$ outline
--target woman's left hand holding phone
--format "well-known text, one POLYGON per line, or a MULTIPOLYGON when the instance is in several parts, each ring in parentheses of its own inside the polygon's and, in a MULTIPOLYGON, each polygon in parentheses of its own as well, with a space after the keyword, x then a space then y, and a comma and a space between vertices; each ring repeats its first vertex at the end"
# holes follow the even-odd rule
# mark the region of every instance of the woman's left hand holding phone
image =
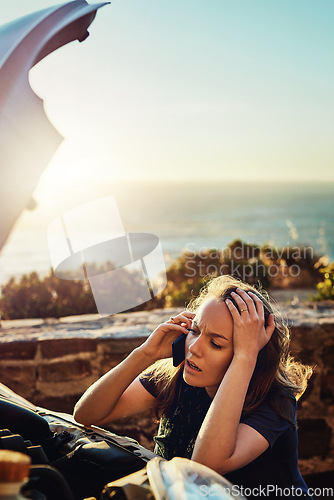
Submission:
POLYGON ((165 322, 160 324, 152 333, 148 338, 139 348, 148 358, 152 359, 152 363, 160 359, 167 358, 172 356, 172 344, 182 333, 187 334, 191 326, 195 314, 189 311, 182 311, 181 313, 169 319, 165 322))

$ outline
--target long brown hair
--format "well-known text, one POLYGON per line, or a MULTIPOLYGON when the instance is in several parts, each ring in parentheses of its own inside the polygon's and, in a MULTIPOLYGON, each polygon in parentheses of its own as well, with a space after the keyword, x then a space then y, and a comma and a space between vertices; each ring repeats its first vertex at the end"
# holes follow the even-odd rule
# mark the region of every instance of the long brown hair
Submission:
MULTIPOLYGON (((197 297, 190 302, 187 309, 195 312, 207 299, 218 298, 224 302, 227 298, 235 302, 231 294, 238 288, 247 291, 252 291, 260 298, 264 305, 265 327, 270 314, 274 314, 275 329, 270 340, 263 349, 259 352, 256 364, 247 392, 243 408, 243 414, 252 413, 268 396, 268 402, 278 414, 293 424, 290 414, 291 397, 299 398, 306 389, 308 380, 312 373, 312 367, 304 365, 289 355, 290 337, 290 331, 281 315, 265 291, 258 289, 231 276, 225 275, 210 280, 202 289, 197 297)), ((177 369, 172 366, 171 359, 160 360, 147 370, 143 375, 154 379, 158 389, 158 395, 156 399, 156 415, 167 414, 178 397, 179 388, 184 362, 177 369)))

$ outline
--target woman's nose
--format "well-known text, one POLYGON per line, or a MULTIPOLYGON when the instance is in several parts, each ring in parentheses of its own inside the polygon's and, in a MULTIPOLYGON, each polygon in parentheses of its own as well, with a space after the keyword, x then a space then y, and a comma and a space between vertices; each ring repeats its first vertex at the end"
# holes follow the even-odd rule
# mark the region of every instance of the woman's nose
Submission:
POLYGON ((189 351, 193 354, 199 357, 201 356, 202 352, 201 340, 201 336, 198 336, 190 342, 189 347, 189 351))

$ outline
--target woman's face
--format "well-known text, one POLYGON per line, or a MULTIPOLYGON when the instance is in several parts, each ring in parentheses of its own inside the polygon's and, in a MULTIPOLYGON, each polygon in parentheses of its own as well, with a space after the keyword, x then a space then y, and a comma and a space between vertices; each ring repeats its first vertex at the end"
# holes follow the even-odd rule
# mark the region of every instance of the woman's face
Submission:
POLYGON ((185 382, 192 386, 199 387, 205 387, 210 397, 213 398, 231 362, 233 355, 233 345, 232 341, 233 333, 233 321, 230 313, 225 303, 218 299, 212 298, 204 302, 199 308, 193 321, 191 329, 187 336, 185 347, 185 362, 183 375, 185 382))

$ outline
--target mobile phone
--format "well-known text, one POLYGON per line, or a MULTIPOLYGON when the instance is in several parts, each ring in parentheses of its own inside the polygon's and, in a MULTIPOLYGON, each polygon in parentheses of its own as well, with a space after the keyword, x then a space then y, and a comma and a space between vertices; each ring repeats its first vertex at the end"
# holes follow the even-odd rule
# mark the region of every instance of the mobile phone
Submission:
POLYGON ((172 344, 173 364, 174 368, 180 365, 185 358, 185 343, 186 337, 187 335, 182 333, 172 344))

